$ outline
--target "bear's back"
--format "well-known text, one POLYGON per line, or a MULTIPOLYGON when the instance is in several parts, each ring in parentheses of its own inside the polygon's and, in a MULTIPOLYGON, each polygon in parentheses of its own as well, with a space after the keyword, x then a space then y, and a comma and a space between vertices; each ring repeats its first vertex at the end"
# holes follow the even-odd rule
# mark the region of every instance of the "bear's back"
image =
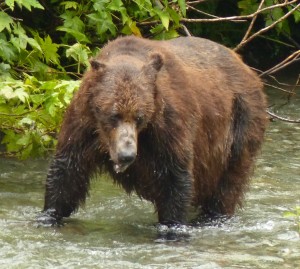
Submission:
POLYGON ((166 41, 158 41, 139 38, 132 36, 128 36, 124 37, 121 37, 111 42, 103 48, 98 58, 105 62, 120 55, 129 55, 142 61, 147 61, 148 57, 151 53, 159 52, 164 55, 165 61, 170 62, 171 65, 175 63, 175 59, 177 59, 177 64, 186 66, 202 70, 217 69, 222 73, 228 73, 242 76, 246 73, 251 74, 248 67, 246 67, 235 53, 224 46, 209 40, 197 37, 181 37, 166 41), (242 65, 244 68, 241 70, 242 65))
POLYGON ((200 67, 203 68, 216 65, 217 63, 221 64, 224 62, 219 60, 221 58, 229 58, 233 56, 230 50, 223 46, 212 41, 206 39, 195 37, 181 37, 166 41, 158 41, 139 38, 132 36, 128 36, 124 37, 121 37, 109 43, 103 48, 100 54, 102 58, 106 59, 120 55, 131 55, 145 60, 147 55, 153 52, 169 53, 176 56, 187 65, 195 63, 200 67))
POLYGON ((180 37, 165 42, 167 46, 166 47, 167 49, 178 57, 184 62, 188 65, 195 65, 201 69, 205 69, 213 67, 222 67, 225 61, 220 59, 232 59, 232 55, 229 49, 221 45, 209 40, 201 38, 195 37, 180 37))

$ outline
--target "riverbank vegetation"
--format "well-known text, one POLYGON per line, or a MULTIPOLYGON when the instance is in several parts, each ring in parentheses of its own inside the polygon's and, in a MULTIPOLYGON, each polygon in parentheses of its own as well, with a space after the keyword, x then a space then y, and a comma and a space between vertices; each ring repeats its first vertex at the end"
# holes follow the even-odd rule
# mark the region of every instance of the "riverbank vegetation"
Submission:
MULTIPOLYGON (((83 73, 89 65, 88 59, 97 53, 106 42, 120 35, 135 35, 159 40, 174 38, 180 35, 191 35, 208 38, 232 48, 243 56, 247 63, 258 71, 263 78, 271 77, 275 83, 271 83, 274 88, 283 88, 274 75, 278 71, 300 60, 300 1, 246 0, 235 1, 207 0, 190 1, 176 0, 136 0, 132 1, 120 0, 65 1, 57 0, 5 0, 0 2, 0 134, 2 147, 1 154, 5 156, 15 156, 22 159, 46 155, 54 149, 56 142, 55 138, 65 110, 78 86, 83 73)), ((288 93, 289 97, 295 95, 300 79, 298 74, 288 93)))

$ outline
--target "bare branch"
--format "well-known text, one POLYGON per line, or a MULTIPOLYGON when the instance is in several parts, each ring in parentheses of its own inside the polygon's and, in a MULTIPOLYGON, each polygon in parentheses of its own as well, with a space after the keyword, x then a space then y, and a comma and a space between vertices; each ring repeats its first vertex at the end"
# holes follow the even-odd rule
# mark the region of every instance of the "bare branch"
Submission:
MULTIPOLYGON (((247 15, 246 18, 243 18, 246 16, 232 16, 230 17, 219 17, 208 19, 194 19, 182 18, 181 21, 184 22, 201 22, 205 23, 216 22, 230 21, 235 22, 244 22, 248 21, 246 19, 249 19, 247 15)), ((213 16, 212 14, 211 16, 213 16)))
POLYGON ((277 89, 281 91, 289 94, 290 95, 294 95, 297 94, 293 91, 295 90, 291 91, 285 90, 284 88, 276 86, 272 84, 270 84, 266 82, 264 82, 264 85, 272 88, 277 89))
MULTIPOLYGON (((294 7, 283 16, 279 19, 274 22, 270 25, 258 31, 251 36, 247 39, 241 42, 234 50, 236 51, 242 48, 246 44, 252 40, 256 37, 260 35, 265 32, 266 32, 271 29, 276 25, 284 20, 288 17, 296 10, 299 8, 300 8, 300 4, 298 4, 294 7)), ((262 8, 260 11, 263 10, 262 8)), ((273 8, 275 6, 274 4, 273 8)))
POLYGON ((294 62, 300 59, 300 50, 297 51, 290 55, 285 59, 281 62, 268 70, 260 74, 261 77, 265 75, 269 75, 274 73, 289 65, 294 62))
MULTIPOLYGON (((300 80, 300 76, 299 74, 299 78, 298 78, 296 83, 294 84, 290 84, 279 81, 276 77, 269 74, 266 74, 267 76, 273 80, 279 85, 289 87, 300 87, 300 85, 298 85, 300 80)), ((263 71, 262 71, 256 68, 252 67, 250 68, 258 73, 260 73, 259 77, 263 76, 261 74, 265 72, 263 71)))
POLYGON ((181 26, 186 34, 188 36, 192 36, 188 29, 187 28, 184 24, 181 24, 181 26))
POLYGON ((274 113, 269 111, 268 109, 267 112, 272 118, 280 119, 279 120, 291 123, 300 123, 300 119, 294 120, 295 119, 290 119, 280 116, 278 116, 278 115, 274 113))
MULTIPOLYGON (((269 83, 265 81, 264 80, 264 85, 281 91, 288 94, 290 96, 292 96, 296 94, 295 91, 298 89, 296 88, 300 89, 300 83, 299 85, 300 79, 300 74, 298 77, 295 83, 291 84, 282 82, 277 79, 276 77, 269 74, 266 74, 268 77, 269 78, 275 81, 276 85, 274 84, 269 83), (292 88, 291 90, 284 89, 287 87, 292 88)), ((252 67, 250 68, 258 73, 260 73, 259 77, 263 75, 260 75, 264 73, 264 72, 258 69, 252 67)))
MULTIPOLYGON (((241 42, 240 43, 244 42, 248 37, 249 36, 252 29, 256 20, 257 16, 256 14, 252 19, 252 20, 247 30, 247 31, 244 36, 241 42)), ((262 7, 265 1, 266 0, 262 0, 257 10, 257 11, 261 10, 262 7)))
POLYGON ((186 4, 189 5, 202 3, 208 1, 206 0, 196 0, 194 1, 187 1, 186 4))
MULTIPOLYGON (((237 16, 224 17, 220 17, 209 19, 192 19, 182 18, 181 21, 188 22, 215 22, 230 21, 234 22, 235 21, 246 21, 250 19, 251 19, 259 14, 264 12, 268 10, 270 10, 281 7, 284 7, 298 2, 300 0, 292 0, 290 1, 286 1, 283 3, 270 6, 269 6, 265 8, 259 9, 255 12, 251 14, 247 15, 237 16)), ((290 10, 289 13, 291 13, 299 7, 299 3, 296 7, 294 7, 292 12, 290 10)), ((215 15, 207 14, 206 15, 214 16, 215 15)), ((188 4, 191 4, 189 1, 188 4)))
POLYGON ((198 9, 197 9, 191 5, 187 4, 187 7, 192 10, 196 11, 196 12, 206 16, 214 18, 218 18, 219 17, 205 12, 198 9))

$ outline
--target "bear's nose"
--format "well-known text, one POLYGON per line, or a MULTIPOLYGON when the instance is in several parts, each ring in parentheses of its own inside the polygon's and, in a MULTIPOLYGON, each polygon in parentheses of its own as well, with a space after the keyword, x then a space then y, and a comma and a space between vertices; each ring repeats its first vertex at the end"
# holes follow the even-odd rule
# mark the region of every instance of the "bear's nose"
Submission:
POLYGON ((135 150, 127 149, 126 149, 122 150, 122 151, 118 153, 118 159, 119 163, 123 164, 127 164, 131 163, 135 160, 136 154, 135 150))

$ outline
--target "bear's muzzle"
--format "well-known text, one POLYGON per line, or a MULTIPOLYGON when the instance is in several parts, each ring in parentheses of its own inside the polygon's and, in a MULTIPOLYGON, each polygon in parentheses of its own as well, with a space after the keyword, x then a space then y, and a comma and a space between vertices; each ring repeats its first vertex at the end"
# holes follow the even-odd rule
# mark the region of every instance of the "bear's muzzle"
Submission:
POLYGON ((114 132, 115 132, 114 138, 111 144, 110 151, 110 157, 114 164, 114 169, 116 173, 120 173, 125 171, 134 161, 136 157, 137 153, 137 132, 135 124, 127 122, 119 123, 119 126, 115 128, 114 132))

